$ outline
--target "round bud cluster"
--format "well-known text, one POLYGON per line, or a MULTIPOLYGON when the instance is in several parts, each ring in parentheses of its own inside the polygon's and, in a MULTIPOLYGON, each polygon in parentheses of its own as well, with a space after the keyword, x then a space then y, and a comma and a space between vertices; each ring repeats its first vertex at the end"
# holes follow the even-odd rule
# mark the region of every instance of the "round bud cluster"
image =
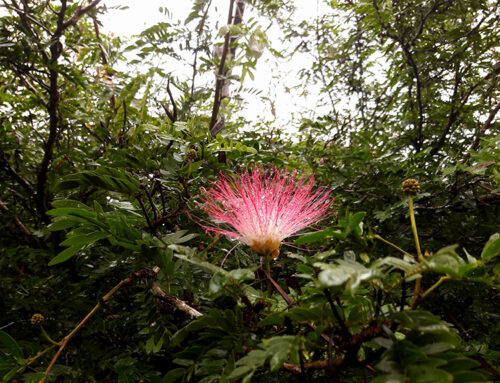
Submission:
POLYGON ((198 154, 197 150, 193 149, 190 149, 186 154, 186 160, 190 162, 195 162, 198 158, 198 154))
POLYGON ((45 320, 45 318, 42 314, 38 313, 36 313, 31 317, 31 321, 30 319, 32 325, 35 326, 41 325, 45 320))
POLYGON ((420 187, 418 181, 415 179, 410 178, 402 182, 401 189, 403 193, 410 195, 415 195, 420 191, 420 187))

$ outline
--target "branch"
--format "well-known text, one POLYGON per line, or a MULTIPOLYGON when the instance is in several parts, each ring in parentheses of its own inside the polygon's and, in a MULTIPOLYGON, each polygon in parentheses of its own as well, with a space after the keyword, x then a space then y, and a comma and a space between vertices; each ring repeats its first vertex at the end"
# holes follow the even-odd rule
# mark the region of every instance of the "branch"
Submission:
POLYGON ((259 269, 263 272, 268 280, 276 289, 286 302, 289 305, 295 305, 295 303, 286 293, 281 287, 270 275, 264 268, 259 269))
MULTIPOLYGON (((17 215, 13 215, 12 218, 16 226, 28 239, 30 243, 36 245, 37 241, 33 235, 19 219, 17 215)), ((9 208, 0 200, 0 211, 6 214, 9 212, 9 208)))
POLYGON ((193 318, 197 318, 203 315, 203 314, 199 312, 195 309, 190 306, 185 302, 173 296, 167 294, 155 283, 153 283, 152 291, 154 297, 159 299, 175 307, 175 308, 188 314, 193 318))
MULTIPOLYGON (((234 18, 232 22, 233 25, 237 25, 242 23, 245 4, 246 3, 242 0, 237 0, 236 4, 236 8, 234 18)), ((236 37, 232 37, 230 41, 230 48, 231 60, 233 59, 236 53, 236 46, 232 45, 236 42, 236 37)))
POLYGON ((128 284, 137 279, 155 279, 160 269, 156 267, 152 269, 144 269, 132 274, 127 278, 121 281, 99 300, 99 301, 94 307, 78 324, 74 329, 59 342, 60 345, 58 350, 52 359, 46 370, 43 378, 38 383, 44 383, 46 380, 50 372, 61 353, 71 339, 84 325, 98 310, 99 308, 109 300, 113 294, 123 286, 128 284))
POLYGON ((350 333, 344 321, 341 317, 334 304, 330 293, 328 289, 324 289, 324 293, 327 299, 331 309, 340 326, 342 331, 345 336, 349 336, 351 334, 350 333))
POLYGON ((134 195, 139 203, 145 217, 148 227, 153 235, 155 235, 156 231, 155 227, 153 226, 148 214, 148 213, 142 200, 143 191, 139 191, 134 194, 134 195))
POLYGON ((470 355, 472 356, 467 356, 467 357, 476 361, 480 363, 482 369, 493 375, 495 377, 495 381, 500 380, 500 373, 483 358, 482 356, 478 355, 470 355))
POLYGON ((27 22, 27 20, 29 20, 40 27, 41 28, 48 32, 50 32, 50 31, 47 27, 42 24, 37 20, 28 14, 26 10, 24 10, 20 9, 18 5, 15 3, 16 6, 11 6, 7 4, 5 0, 2 2, 4 3, 4 7, 10 10, 15 12, 20 16, 22 24, 26 29, 28 31, 34 35, 35 36, 37 36, 37 34, 33 29, 27 22))
MULTIPOLYGON (((96 17, 93 17, 93 21, 94 29, 99 48, 100 53, 101 61, 104 66, 109 66, 109 63, 107 55, 105 50, 104 47, 99 28, 98 21, 96 17)), ((114 115, 116 115, 117 111, 116 106, 116 97, 114 93, 113 93, 110 98, 109 100, 111 109, 114 115)), ((114 74, 110 73, 108 75, 110 80, 112 81, 112 77, 113 75, 114 74)))
POLYGON ((433 146, 429 154, 432 156, 436 154, 444 144, 447 136, 449 133, 458 115, 459 111, 455 106, 457 98, 458 90, 461 80, 459 67, 458 65, 455 74, 454 86, 452 98, 450 111, 449 112, 447 124, 441 135, 438 140, 433 146))
MULTIPOLYGON (((332 373, 339 368, 343 363, 344 357, 338 357, 331 360, 319 360, 303 364, 303 368, 306 370, 332 370, 332 373)), ((284 363, 282 368, 294 374, 301 374, 302 370, 300 364, 284 363)))
POLYGON ((445 1, 441 2, 436 2, 429 8, 425 14, 421 16, 420 24, 416 32, 410 41, 410 45, 414 45, 417 38, 422 34, 427 18, 433 13, 442 5, 448 3, 449 5, 454 2, 452 1, 445 1))
POLYGON ((5 157, 4 153, 0 150, 0 165, 3 165, 3 170, 15 180, 24 188, 29 192, 27 193, 31 193, 33 192, 33 188, 31 184, 14 170, 8 161, 5 157))
POLYGON ((194 51, 194 58, 192 66, 193 68, 193 72, 191 82, 191 90, 190 95, 192 100, 194 95, 195 81, 196 76, 198 72, 197 65, 198 53, 200 49, 200 40, 207 17, 212 1, 213 0, 209 0, 207 4, 197 28, 196 31, 197 32, 196 47, 194 51))
MULTIPOLYGON (((332 375, 339 371, 341 367, 351 363, 358 365, 360 364, 373 371, 373 368, 357 358, 358 351, 362 344, 383 334, 384 331, 382 326, 369 326, 357 334, 353 335, 344 345, 348 352, 344 357, 338 357, 331 360, 319 360, 304 364, 303 366, 305 370, 325 370, 328 374, 332 375)), ((301 364, 284 363, 282 367, 283 368, 295 374, 301 374, 301 364)))
MULTIPOLYGON (((211 132, 217 121, 218 113, 220 107, 221 101, 221 93, 224 83, 225 63, 229 46, 230 38, 230 30, 226 33, 218 73, 216 79, 216 86, 214 98, 214 102, 211 119, 209 127, 211 132)), ((228 15, 228 26, 232 24, 234 0, 230 0, 230 3, 228 15)))
POLYGON ((471 145, 469 150, 473 150, 475 151, 479 148, 480 140, 481 135, 487 130, 498 112, 500 108, 500 102, 497 102, 493 109, 484 123, 480 128, 475 136, 473 143, 471 145))
MULTIPOLYGON (((376 11, 379 22, 381 26, 385 31, 385 35, 399 44, 406 58, 407 64, 411 67, 416 84, 416 95, 418 110, 418 119, 414 124, 417 130, 417 137, 414 145, 417 152, 421 151, 423 140, 422 134, 423 132, 423 108, 421 92, 421 83, 419 71, 409 47, 412 45, 406 42, 399 36, 390 32, 390 26, 384 22, 381 16, 377 0, 372 0, 372 4, 376 11)), ((411 96, 411 89, 413 82, 409 86, 409 99, 411 96)), ((414 36, 418 37, 419 33, 414 36)), ((425 19, 421 22, 424 23, 425 19)))
POLYGON ((47 109, 49 116, 49 135, 45 147, 43 158, 37 173, 37 184, 35 197, 35 201, 44 221, 47 223, 51 220, 44 214, 48 209, 47 203, 46 188, 48 177, 48 170, 53 158, 55 144, 60 133, 59 129, 62 118, 60 114, 59 105, 60 99, 58 79, 59 73, 55 68, 63 48, 60 39, 67 28, 76 25, 80 17, 96 6, 102 0, 95 0, 85 7, 78 6, 70 20, 64 21, 65 14, 67 9, 67 0, 61 0, 61 7, 57 15, 57 25, 55 30, 51 37, 50 52, 50 59, 45 56, 46 64, 49 68, 49 78, 50 82, 49 91, 49 100, 47 104, 47 109))
POLYGON ((78 6, 75 11, 72 17, 66 21, 63 22, 63 29, 67 29, 68 27, 76 25, 80 17, 95 7, 99 4, 101 0, 93 0, 88 6, 84 7, 78 6))
POLYGON ((418 68, 408 47, 402 40, 398 39, 397 40, 400 44, 403 51, 407 59, 407 63, 409 64, 412 69, 414 77, 416 84, 416 94, 418 110, 418 120, 416 124, 417 132, 417 136, 415 144, 415 148, 418 153, 422 149, 423 139, 422 135, 423 125, 423 108, 421 92, 422 87, 419 73, 418 68))

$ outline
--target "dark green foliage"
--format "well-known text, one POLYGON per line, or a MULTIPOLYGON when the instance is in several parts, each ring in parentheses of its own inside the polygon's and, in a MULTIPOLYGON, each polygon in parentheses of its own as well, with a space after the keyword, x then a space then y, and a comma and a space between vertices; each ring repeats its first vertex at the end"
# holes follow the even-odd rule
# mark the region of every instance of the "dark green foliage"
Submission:
POLYGON ((155 24, 128 43, 100 32, 99 16, 106 8, 93 2, 6 1, 0 27, 0 382, 39 382, 54 359, 47 381, 58 382, 398 382, 484 382, 499 379, 500 342, 499 311, 500 156, 497 115, 499 108, 498 1, 331 1, 322 17, 296 25, 288 21, 289 1, 248 1, 245 6, 278 24, 295 51, 276 51, 267 40, 259 21, 248 17, 217 35, 211 26, 210 1, 196 0, 185 22, 155 24), (233 174, 252 165, 286 167, 315 176, 316 182, 333 190, 332 214, 310 230, 282 245, 267 277, 258 254, 224 237, 207 235, 199 224, 208 219, 200 209, 199 189, 209 187, 221 173, 233 174), (297 50, 312 53, 308 66, 300 69, 305 94, 318 85, 326 105, 319 105, 314 118, 301 119, 293 140, 267 121, 245 121, 238 116, 239 102, 249 92, 248 77, 259 76, 255 63, 266 46, 276 58, 292 59, 297 50), (197 75, 221 70, 225 80, 238 90, 221 101, 222 131, 214 136, 209 129, 216 85, 197 75), (418 257, 409 212, 409 198, 400 191, 402 180, 416 178, 421 187, 412 200, 423 255, 418 257), (228 30, 232 33, 227 49, 233 54, 224 63, 211 50, 228 30), (195 70, 189 78, 171 76, 171 60, 195 70), (64 339, 69 341, 54 358, 64 339))

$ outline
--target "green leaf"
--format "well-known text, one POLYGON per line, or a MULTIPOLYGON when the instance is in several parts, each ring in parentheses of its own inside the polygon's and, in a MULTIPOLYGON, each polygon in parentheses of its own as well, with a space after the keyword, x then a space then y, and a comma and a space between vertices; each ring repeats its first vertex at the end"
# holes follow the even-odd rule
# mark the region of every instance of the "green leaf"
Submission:
POLYGON ((474 371, 457 371, 459 372, 450 371, 453 375, 453 383, 476 383, 489 382, 490 380, 485 378, 481 373, 474 371))
POLYGON ((320 307, 310 308, 295 307, 295 308, 290 309, 286 315, 288 317, 294 322, 304 322, 317 321, 321 319, 322 315, 322 310, 320 307))
POLYGON ((456 256, 455 257, 451 255, 447 254, 436 254, 426 260, 428 265, 430 269, 437 272, 442 273, 448 274, 455 277, 459 277, 459 272, 458 274, 460 264, 456 256))
POLYGON ((258 325, 260 327, 264 327, 272 325, 277 325, 281 326, 283 323, 285 318, 285 314, 283 313, 271 313, 266 317, 259 322, 258 325))
POLYGON ((278 371, 286 360, 288 359, 288 349, 279 349, 278 351, 273 354, 270 360, 270 370, 273 372, 278 371))
POLYGON ((179 231, 167 235, 162 237, 162 240, 166 243, 170 245, 179 244, 186 242, 198 236, 198 234, 189 234, 185 235, 187 232, 187 230, 179 230, 179 231))
POLYGON ((38 383, 45 375, 45 373, 43 372, 39 372, 32 374, 26 379, 25 383, 38 383))
POLYGON ((215 294, 217 294, 222 291, 224 287, 227 283, 228 281, 226 277, 223 273, 217 273, 213 275, 213 276, 210 280, 209 285, 209 289, 210 293, 215 294))
POLYGON ((500 252, 500 234, 498 233, 494 233, 490 238, 486 244, 482 252, 481 257, 483 259, 487 260, 498 255, 500 252))
POLYGON ((170 370, 163 378, 163 382, 166 383, 173 383, 180 379, 185 374, 186 370, 185 368, 177 368, 170 370))
POLYGON ((429 368, 430 366, 423 364, 418 364, 414 365, 410 365, 409 368, 410 381, 416 383, 454 383, 453 375, 452 375, 445 371, 437 368, 429 368))
POLYGON ((346 229, 346 234, 352 233, 356 233, 354 234, 359 237, 363 232, 363 220, 366 215, 366 212, 358 212, 353 215, 349 220, 348 225, 346 229))
POLYGON ((120 372, 118 378, 118 383, 134 383, 137 381, 133 373, 127 372, 120 372))
POLYGON ((58 208, 50 210, 46 212, 47 215, 56 216, 73 216, 88 219, 92 219, 96 217, 96 214, 88 210, 80 208, 74 208, 71 207, 67 208, 58 208))
POLYGON ((299 245, 312 243, 326 240, 332 236, 332 229, 330 228, 325 230, 306 234, 298 238, 294 241, 294 245, 299 245))
POLYGON ((314 275, 315 273, 315 272, 314 268, 308 265, 302 264, 298 264, 297 266, 297 270, 303 273, 308 274, 314 275))
POLYGON ((18 366, 16 366, 6 373, 2 378, 2 383, 12 382, 11 381, 11 380, 18 372, 18 366))
POLYGON ((253 366, 243 365, 245 366, 241 366, 234 369, 228 377, 228 379, 234 379, 242 377, 244 375, 245 375, 254 370, 253 366))
POLYGON ((460 370, 467 370, 475 368, 480 366, 480 363, 470 358, 459 356, 448 361, 445 366, 441 367, 452 373, 456 372, 460 370))
POLYGON ((85 171, 69 175, 63 178, 63 180, 56 186, 56 190, 60 191, 68 189, 73 189, 79 187, 97 187, 106 190, 120 192, 126 194, 133 194, 139 190, 139 181, 128 173, 120 169, 101 166, 97 170, 91 171, 85 171))
POLYGON ((50 262, 49 261, 48 266, 52 266, 63 262, 67 260, 81 250, 84 246, 83 245, 81 246, 72 246, 60 252, 56 257, 52 258, 50 262))
POLYGON ((339 267, 331 268, 323 271, 319 273, 318 279, 322 287, 340 286, 349 279, 350 275, 346 273, 344 269, 339 267))
POLYGON ((84 204, 80 202, 75 200, 66 199, 62 199, 60 200, 56 200, 52 202, 52 206, 55 208, 70 208, 85 209, 90 210, 90 208, 84 204))
POLYGON ((81 247, 89 245, 99 240, 107 238, 112 235, 108 233, 103 231, 96 231, 91 233, 82 235, 75 235, 71 236, 61 243, 62 246, 79 246, 81 247))
POLYGON ((233 278, 239 281, 250 280, 251 280, 255 279, 255 274, 252 270, 248 269, 236 269, 229 272, 228 276, 233 278))
POLYGON ((67 229, 75 226, 79 224, 80 222, 76 220, 69 218, 59 218, 49 225, 48 228, 51 231, 58 231, 67 229))
POLYGON ((19 358, 23 358, 23 352, 22 350, 14 339, 9 334, 5 332, 0 330, 0 351, 4 352, 4 353, 13 357, 19 358))

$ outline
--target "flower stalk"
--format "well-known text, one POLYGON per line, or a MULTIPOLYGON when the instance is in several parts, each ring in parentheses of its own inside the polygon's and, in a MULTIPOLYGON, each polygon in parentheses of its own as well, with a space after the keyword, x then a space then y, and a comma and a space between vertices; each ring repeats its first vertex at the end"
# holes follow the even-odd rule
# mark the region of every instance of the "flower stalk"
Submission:
POLYGON ((409 211, 411 226, 413 234, 417 252, 417 260, 420 262, 422 258, 422 255, 420 247, 419 240, 414 212, 413 203, 413 199, 411 195, 408 196, 409 211))
MULTIPOLYGON (((418 181, 414 179, 406 179, 401 186, 401 190, 408 196, 409 216, 410 214, 411 227, 413 234, 417 252, 417 262, 421 263, 422 257, 418 234, 416 222, 414 214, 413 199, 413 195, 415 195, 419 192, 420 188, 418 181)), ((419 276, 416 280, 412 302, 412 307, 415 307, 419 298, 421 291, 421 279, 419 276)))

